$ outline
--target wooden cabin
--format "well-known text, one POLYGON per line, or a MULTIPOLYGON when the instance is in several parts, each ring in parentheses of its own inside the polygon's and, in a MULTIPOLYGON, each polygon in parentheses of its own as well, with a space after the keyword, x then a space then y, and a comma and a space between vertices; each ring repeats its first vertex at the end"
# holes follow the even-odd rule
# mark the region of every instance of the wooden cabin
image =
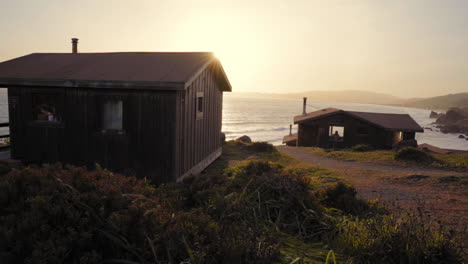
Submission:
POLYGON ((92 167, 98 164, 113 171, 150 178, 156 183, 180 180, 186 176, 198 173, 221 155, 221 132, 223 91, 231 91, 231 86, 221 65, 212 53, 196 52, 171 53, 167 52, 107 53, 78 53, 74 45, 74 52, 66 54, 51 53, 43 54, 33 54, 0 63, 0 87, 8 88, 9 111, 12 158, 35 163, 48 163, 57 162, 92 167))
POLYGON ((313 146, 325 148, 345 148, 354 146, 360 144, 366 144, 380 149, 390 148, 404 140, 415 140, 415 133, 424 131, 408 114, 399 114, 377 113, 346 111, 334 108, 327 108, 321 110, 301 115, 294 117, 294 124, 298 124, 298 132, 284 137, 282 142, 289 146, 313 146))

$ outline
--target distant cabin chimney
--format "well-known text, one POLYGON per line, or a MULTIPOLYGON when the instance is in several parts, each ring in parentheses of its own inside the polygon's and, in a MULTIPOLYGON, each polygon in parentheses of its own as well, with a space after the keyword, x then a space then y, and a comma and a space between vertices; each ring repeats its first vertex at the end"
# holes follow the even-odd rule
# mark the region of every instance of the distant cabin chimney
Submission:
POLYGON ((72 38, 72 53, 76 54, 77 52, 78 54, 78 40, 80 39, 76 38, 72 38))
POLYGON ((307 115, 306 108, 307 97, 303 97, 303 115, 307 115))
POLYGON ((290 125, 290 129, 289 136, 292 136, 292 125, 290 125))

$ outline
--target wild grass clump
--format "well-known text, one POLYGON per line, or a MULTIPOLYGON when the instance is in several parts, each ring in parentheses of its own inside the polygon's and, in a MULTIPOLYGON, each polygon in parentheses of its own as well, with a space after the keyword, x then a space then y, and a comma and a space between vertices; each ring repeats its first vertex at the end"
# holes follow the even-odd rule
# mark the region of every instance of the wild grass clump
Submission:
POLYGON ((231 141, 225 142, 230 145, 234 144, 239 147, 240 147, 244 150, 252 152, 271 153, 276 153, 277 151, 275 147, 271 144, 267 142, 256 142, 248 143, 241 141, 237 140, 235 141, 231 141))
POLYGON ((348 185, 342 182, 338 182, 336 185, 326 188, 323 194, 322 201, 325 206, 334 208, 338 209, 347 214, 364 217, 366 216, 373 217, 377 215, 387 214, 389 212, 386 209, 378 205, 379 204, 372 203, 356 197, 357 193, 354 187, 348 185))
POLYGON ((397 151, 394 156, 395 160, 402 161, 415 162, 425 164, 430 164, 436 161, 436 159, 428 153, 420 149, 410 147, 406 147, 397 151))
POLYGON ((420 213, 407 213, 403 215, 383 215, 378 217, 363 219, 345 217, 340 221, 339 226, 341 231, 335 245, 342 250, 341 252, 351 257, 352 263, 449 263, 463 263, 463 235, 456 235, 453 231, 447 232, 439 222, 430 221, 420 213))
POLYGON ((285 173, 282 166, 278 164, 264 161, 250 161, 225 170, 224 177, 221 181, 219 176, 212 176, 208 179, 195 178, 184 183, 190 191, 191 200, 196 202, 195 206, 209 208, 209 214, 216 219, 227 221, 237 226, 243 224, 249 225, 254 224, 256 228, 262 227, 279 231, 307 241, 318 241, 324 238, 327 231, 333 228, 333 224, 326 220, 322 207, 315 195, 309 188, 309 180, 305 177, 285 173))
POLYGON ((351 148, 353 150, 351 151, 358 152, 363 152, 372 151, 375 149, 371 146, 366 144, 359 144, 357 145, 356 145, 351 148))

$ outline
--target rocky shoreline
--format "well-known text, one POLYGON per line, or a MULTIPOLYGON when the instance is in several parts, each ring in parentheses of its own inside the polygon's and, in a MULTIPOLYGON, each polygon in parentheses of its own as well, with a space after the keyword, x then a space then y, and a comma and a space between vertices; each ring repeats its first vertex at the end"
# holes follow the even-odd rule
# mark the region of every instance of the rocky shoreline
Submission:
POLYGON ((442 133, 460 133, 459 138, 468 140, 468 107, 463 108, 451 108, 445 113, 437 113, 431 110, 430 118, 436 118, 435 124, 437 128, 439 128, 442 133))

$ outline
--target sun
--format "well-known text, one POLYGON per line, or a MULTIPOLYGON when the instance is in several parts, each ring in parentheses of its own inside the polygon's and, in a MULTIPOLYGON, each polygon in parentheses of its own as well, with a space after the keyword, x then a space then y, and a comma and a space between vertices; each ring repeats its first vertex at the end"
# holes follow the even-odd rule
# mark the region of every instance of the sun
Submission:
POLYGON ((221 62, 234 88, 237 84, 245 86, 253 76, 256 70, 261 68, 267 59, 265 55, 269 46, 265 44, 262 40, 258 38, 258 33, 255 28, 247 23, 232 17, 205 17, 193 19, 185 23, 180 40, 182 49, 188 51, 212 51, 221 62))

